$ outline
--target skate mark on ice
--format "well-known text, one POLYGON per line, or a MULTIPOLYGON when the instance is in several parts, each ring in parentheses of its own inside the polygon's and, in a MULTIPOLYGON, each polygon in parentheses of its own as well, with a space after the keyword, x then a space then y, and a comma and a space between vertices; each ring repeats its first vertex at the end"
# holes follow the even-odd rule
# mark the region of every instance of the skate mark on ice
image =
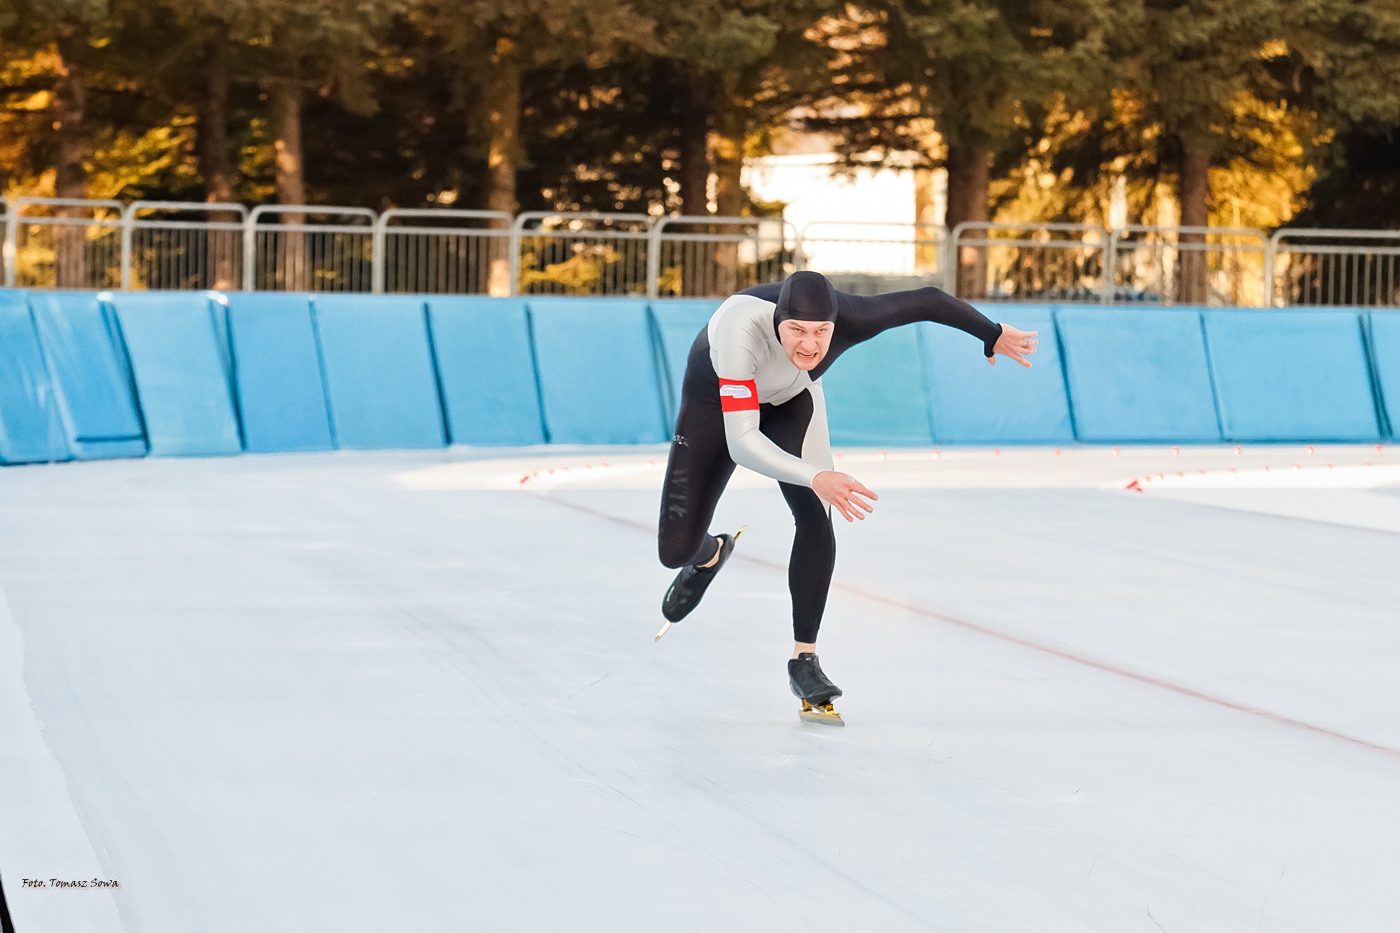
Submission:
POLYGON ((616 669, 607 672, 593 681, 579 688, 566 696, 553 700, 546 704, 547 707, 555 707, 559 704, 575 698, 576 697, 606 680, 614 674, 616 669))
MULTIPOLYGON (((862 598, 1045 654, 1086 667, 1223 708, 1246 714, 1279 725, 1339 741, 1400 760, 1400 749, 1374 742, 1169 681, 1164 679, 991 627, 940 613, 909 602, 889 597, 851 584, 833 581, 831 587, 862 598)), ((538 499, 655 536, 657 528, 572 502, 538 493, 538 499)), ((735 553, 736 559, 785 573, 787 565, 746 554, 735 553)))

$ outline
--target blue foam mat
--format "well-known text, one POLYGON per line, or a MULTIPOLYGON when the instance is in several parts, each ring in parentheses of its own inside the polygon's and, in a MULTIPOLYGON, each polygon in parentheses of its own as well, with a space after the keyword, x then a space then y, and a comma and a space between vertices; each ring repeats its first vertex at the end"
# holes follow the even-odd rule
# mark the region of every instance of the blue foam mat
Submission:
POLYGON ((334 448, 309 297, 299 293, 229 293, 227 319, 232 351, 234 378, 246 449, 251 452, 325 451, 334 448))
POLYGON ((1400 311, 1373 311, 1368 314, 1374 373, 1391 437, 1400 435, 1400 311))
POLYGON ((207 292, 150 293, 118 293, 112 298, 131 365, 153 456, 185 456, 235 454, 243 449, 232 395, 226 350, 215 308, 207 292))
POLYGON ((720 305, 720 300, 679 299, 652 301, 649 306, 660 347, 660 357, 664 372, 662 383, 665 392, 668 423, 673 424, 677 415, 683 380, 691 347, 720 305))
POLYGON ((428 302, 430 322, 451 442, 455 444, 512 446, 542 444, 546 441, 539 401, 527 309, 523 298, 431 297, 428 302))
POLYGON ((350 449, 427 448, 444 446, 447 441, 424 301, 420 298, 356 295, 315 296, 314 317, 321 349, 328 400, 337 446, 350 449))
POLYGON ((658 443, 669 438, 645 301, 636 300, 598 299, 529 299, 529 304, 545 419, 552 443, 608 444, 658 443))
POLYGON ((1210 310, 1203 315, 1224 438, 1237 441, 1366 441, 1375 439, 1379 432, 1359 317, 1354 311, 1210 310))
POLYGON ((1104 309, 1099 308, 1056 308, 1054 313, 1062 350, 1077 439, 1089 442, 1219 442, 1221 438, 1200 315, 1197 309, 1104 309))
POLYGON ((0 364, 0 463, 46 462, 70 459, 61 416, 25 293, 7 290, 0 292, 0 364))
POLYGON ((28 299, 70 449, 76 459, 94 459, 145 456, 147 449, 144 428, 136 401, 126 358, 110 309, 98 301, 96 293, 71 291, 53 292, 29 292, 28 299))
POLYGON ((919 332, 913 325, 889 330, 864 343, 856 345, 840 356, 822 378, 832 444, 839 445, 872 446, 926 446, 933 442, 928 405, 928 389, 919 332))
POLYGON ((1013 305, 989 305, 981 309, 994 320, 1000 319, 1024 331, 1039 331, 1040 345, 1029 370, 1006 358, 1000 357, 994 367, 987 364, 980 341, 958 330, 929 323, 918 324, 925 358, 934 441, 952 443, 1072 443, 1074 436, 1052 314, 1049 307, 1013 305))

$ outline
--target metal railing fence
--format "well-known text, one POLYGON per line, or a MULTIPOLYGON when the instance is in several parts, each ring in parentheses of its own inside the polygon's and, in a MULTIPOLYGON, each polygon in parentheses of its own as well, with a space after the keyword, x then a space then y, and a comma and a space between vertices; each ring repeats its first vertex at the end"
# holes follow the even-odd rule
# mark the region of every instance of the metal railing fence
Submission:
POLYGON ((243 290, 250 291, 370 292, 373 285, 373 242, 377 215, 371 209, 304 205, 264 205, 253 208, 243 229, 244 247, 243 290), (259 223, 263 218, 273 214, 280 218, 276 224, 259 223), (343 222, 330 222, 330 218, 340 218, 343 222))
POLYGON ((70 288, 83 289, 120 287, 126 258, 123 253, 124 206, 120 201, 32 197, 18 197, 7 201, 4 252, 6 286, 13 287, 70 288))
POLYGON ((634 213, 563 212, 526 212, 517 216, 512 227, 509 252, 512 294, 620 296, 630 295, 645 296, 648 291, 650 230, 654 219, 650 215, 634 213))
POLYGON ((780 280, 798 267, 798 237, 792 225, 779 218, 766 218, 675 215, 658 218, 649 229, 647 292, 648 297, 702 297, 725 296, 752 285, 780 280))
POLYGON ((822 271, 842 290, 867 294, 933 284, 972 300, 1204 305, 1233 307, 1322 306, 1400 307, 1400 231, 1282 228, 1271 235, 1253 228, 1127 226, 1112 230, 1091 224, 969 222, 950 230, 934 225, 813 221, 798 230, 781 218, 530 212, 519 214, 442 208, 374 210, 320 205, 264 205, 250 209, 240 204, 19 197, 0 200, 0 232, 5 286, 70 289, 193 289, 438 294, 557 295, 721 298, 752 284, 780 280, 798 268, 822 271))
POLYGON ((857 294, 870 294, 893 289, 910 289, 927 285, 947 287, 947 251, 949 231, 941 225, 862 222, 813 221, 804 225, 798 239, 798 260, 804 268, 822 272, 841 290, 857 294))
POLYGON ((1247 307, 1262 307, 1267 297, 1268 235, 1256 228, 1172 227, 1129 225, 1112 231, 1109 248, 1111 276, 1106 300, 1117 302, 1247 307))
POLYGON ((381 213, 374 229, 372 290, 376 292, 438 294, 485 294, 506 295, 510 294, 509 255, 513 216, 504 212, 457 209, 395 209, 381 213))
POLYGON ((232 203, 136 201, 127 206, 123 215, 121 285, 122 289, 204 289, 227 290, 235 288, 243 281, 244 233, 249 212, 244 205, 232 203))
POLYGON ((1105 292, 1105 269, 1111 268, 1108 231, 1096 225, 1065 223, 1029 223, 1007 224, 975 221, 959 223, 950 234, 948 268, 954 275, 954 294, 967 299, 1006 301, 1101 301, 1105 292))
POLYGON ((1400 231, 1371 231, 1328 229, 1284 229, 1276 232, 1269 240, 1268 259, 1269 263, 1270 303, 1275 305, 1400 307, 1400 231))

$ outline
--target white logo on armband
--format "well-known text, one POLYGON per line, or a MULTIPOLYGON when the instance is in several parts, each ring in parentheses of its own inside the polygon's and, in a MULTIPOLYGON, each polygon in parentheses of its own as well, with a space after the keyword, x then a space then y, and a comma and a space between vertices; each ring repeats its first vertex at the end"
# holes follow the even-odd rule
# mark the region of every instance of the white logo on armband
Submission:
POLYGON ((752 393, 747 386, 734 384, 726 384, 720 387, 719 394, 722 396, 727 396, 739 399, 748 398, 752 397, 752 393))

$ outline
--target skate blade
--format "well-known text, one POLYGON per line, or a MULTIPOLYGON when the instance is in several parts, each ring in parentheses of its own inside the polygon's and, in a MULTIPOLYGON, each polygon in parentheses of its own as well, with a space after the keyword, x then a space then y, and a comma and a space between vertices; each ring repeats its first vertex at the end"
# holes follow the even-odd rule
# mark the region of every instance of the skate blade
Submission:
MULTIPOLYGON (((659 642, 663 636, 667 633, 673 623, 667 620, 654 638, 654 642, 659 642)), ((746 529, 746 525, 740 528, 732 537, 735 543, 746 529)))
POLYGON ((804 721, 817 722, 835 726, 844 726, 844 721, 841 715, 835 711, 832 704, 827 704, 815 707, 803 700, 803 706, 799 713, 799 717, 804 721))

